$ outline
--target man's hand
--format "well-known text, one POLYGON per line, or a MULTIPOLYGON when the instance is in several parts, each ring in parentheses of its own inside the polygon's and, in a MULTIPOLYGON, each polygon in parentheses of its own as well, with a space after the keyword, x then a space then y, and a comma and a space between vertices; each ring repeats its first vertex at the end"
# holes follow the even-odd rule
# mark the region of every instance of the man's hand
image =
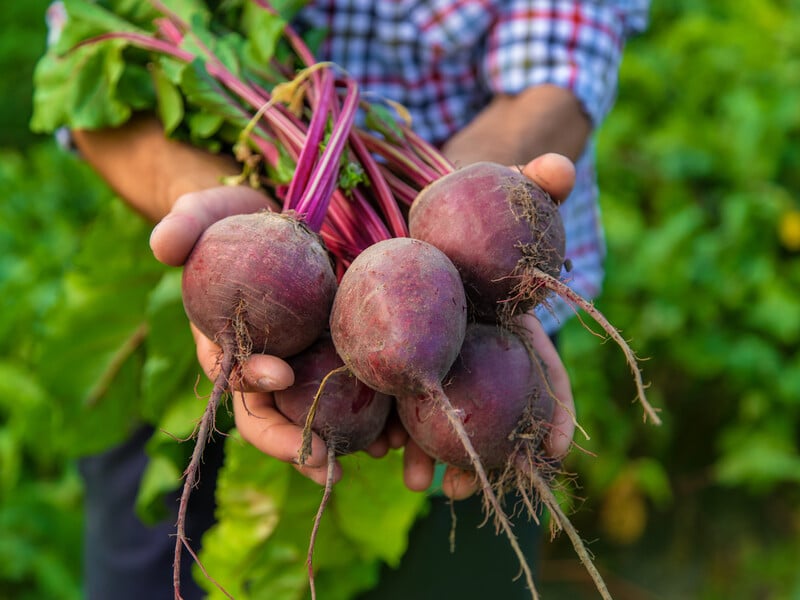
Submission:
MULTIPOLYGON (((556 400, 552 426, 550 432, 543 442, 545 451, 552 458, 561 459, 570 448, 575 429, 574 402, 568 374, 550 338, 545 332, 537 318, 531 314, 525 314, 519 318, 523 331, 527 331, 533 346, 547 366, 551 384, 556 400)), ((557 154, 545 154, 524 165, 522 171, 551 195, 556 202, 563 202, 571 192, 575 179, 575 171, 573 163, 565 157, 557 154)), ((423 491, 431 485, 434 474, 434 461, 415 443, 409 439, 404 453, 405 483, 412 490, 423 491)), ((463 499, 473 494, 479 488, 474 473, 450 467, 445 472, 442 487, 444 494, 454 499, 463 499)))
MULTIPOLYGON (((272 392, 291 386, 295 378, 287 362, 274 356, 255 354, 240 367, 235 379, 234 394, 234 411, 237 428, 244 439, 266 454, 294 464, 299 471, 317 483, 323 484, 326 476, 327 453, 324 442, 314 435, 311 454, 303 466, 295 464, 302 441, 302 430, 284 417, 275 407, 272 392)), ((200 234, 212 223, 228 215, 257 211, 269 206, 269 199, 255 190, 243 187, 217 187, 181 196, 151 234, 151 247, 156 257, 164 263, 176 266, 182 265, 200 234)), ((521 323, 530 333, 533 345, 548 366, 551 382, 558 401, 552 430, 545 442, 545 449, 552 457, 561 458, 569 448, 574 430, 574 405, 568 377, 555 349, 536 318, 531 315, 524 315, 521 323)), ((396 419, 392 419, 383 435, 366 451, 373 456, 380 457, 390 449, 405 446, 405 483, 412 490, 426 490, 432 482, 434 463, 407 435, 396 419)), ((523 166, 523 172, 540 185, 557 201, 562 201, 568 196, 574 183, 574 168, 570 160, 560 155, 546 154, 523 166)), ((471 495, 475 490, 474 475, 450 468, 446 473, 443 486, 445 494, 457 499, 471 495)), ((193 327, 199 362, 207 375, 213 379, 218 366, 220 349, 193 327)), ((337 466, 336 479, 342 475, 337 466)))

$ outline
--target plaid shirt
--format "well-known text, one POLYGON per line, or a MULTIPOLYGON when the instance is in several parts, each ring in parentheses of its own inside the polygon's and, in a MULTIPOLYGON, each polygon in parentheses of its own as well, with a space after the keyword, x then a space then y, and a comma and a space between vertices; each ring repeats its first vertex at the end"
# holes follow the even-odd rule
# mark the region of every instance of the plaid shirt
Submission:
MULTIPOLYGON (((618 69, 625 39, 647 26, 648 0, 511 0, 501 1, 479 0, 313 0, 297 15, 297 28, 320 28, 329 32, 317 57, 342 65, 365 89, 403 104, 411 113, 416 132, 438 145, 469 123, 496 93, 515 94, 530 86, 547 83, 567 88, 575 94, 596 127, 612 107, 616 92, 618 69)), ((589 300, 599 293, 603 275, 604 241, 600 222, 592 143, 577 162, 576 184, 571 196, 562 206, 571 271, 563 275, 572 288, 589 300)), ((554 333, 575 311, 559 298, 549 308, 538 311, 547 332, 554 333)))
MULTIPOLYGON (((439 145, 468 123, 498 93, 515 94, 534 84, 555 84, 573 91, 596 127, 601 123, 613 104, 625 38, 646 28, 649 0, 428 0, 311 0, 297 16, 297 28, 320 28, 329 32, 317 58, 341 64, 366 90, 403 104, 410 111, 416 132, 439 145)), ((571 272, 562 274, 572 288, 588 300, 598 296, 602 282, 605 247, 600 221, 592 142, 576 164, 576 185, 561 210, 566 230, 566 256, 572 264, 571 272)), ((559 298, 537 312, 547 332, 554 333, 575 310, 559 298)), ((53 2, 47 13, 51 39, 57 37, 63 25, 64 13, 62 2, 53 2)))

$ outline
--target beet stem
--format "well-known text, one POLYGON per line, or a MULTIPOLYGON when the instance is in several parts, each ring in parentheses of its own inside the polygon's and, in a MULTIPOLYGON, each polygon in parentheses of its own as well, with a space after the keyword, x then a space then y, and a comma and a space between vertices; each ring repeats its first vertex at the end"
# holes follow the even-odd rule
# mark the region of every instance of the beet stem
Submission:
POLYGON ((486 500, 494 512, 498 522, 504 531, 517 557, 534 600, 539 599, 530 567, 511 528, 510 522, 493 490, 480 458, 471 441, 462 421, 461 412, 454 408, 444 392, 440 388, 431 391, 430 395, 439 403, 469 456, 480 482, 486 500))
POLYGON ((326 482, 323 496, 317 511, 311 533, 307 558, 307 563, 311 596, 311 600, 316 600, 316 595, 315 580, 313 566, 313 554, 316 540, 323 513, 329 501, 332 491, 335 473, 336 459, 334 445, 328 446, 328 458, 326 482))
POLYGON ((593 304, 582 297, 557 278, 550 275, 539 269, 533 269, 534 275, 546 288, 554 292, 563 299, 575 305, 590 315, 617 344, 623 352, 634 377, 638 399, 644 410, 644 420, 650 419, 656 425, 661 425, 662 422, 656 411, 647 400, 641 371, 638 366, 637 359, 630 347, 619 332, 593 304))
POLYGON ((223 396, 228 389, 228 383, 235 361, 234 353, 229 348, 223 351, 219 374, 215 379, 212 393, 198 427, 195 444, 189 464, 184 472, 185 479, 179 505, 176 527, 176 541, 173 566, 173 583, 175 600, 181 600, 180 585, 181 561, 182 548, 185 547, 204 574, 226 597, 233 598, 218 582, 211 577, 190 544, 185 529, 188 504, 193 488, 197 485, 197 478, 205 447, 212 434, 215 423, 217 409, 223 396))

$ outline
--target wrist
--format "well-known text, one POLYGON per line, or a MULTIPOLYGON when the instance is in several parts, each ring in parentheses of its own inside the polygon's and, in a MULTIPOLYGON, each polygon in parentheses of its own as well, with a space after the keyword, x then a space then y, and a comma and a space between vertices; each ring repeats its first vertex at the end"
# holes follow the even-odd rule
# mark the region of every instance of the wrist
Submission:
POLYGON ((542 85, 529 88, 516 95, 499 95, 466 127, 450 139, 444 146, 444 152, 455 164, 460 165, 483 160, 488 160, 508 165, 525 164, 535 157, 550 152, 565 155, 574 162, 581 156, 591 132, 591 122, 577 98, 569 90, 552 85, 542 85))
POLYGON ((73 138, 82 156, 124 201, 149 220, 156 222, 163 218, 171 209, 176 200, 183 194, 218 186, 224 176, 235 174, 240 170, 232 157, 214 154, 171 139, 167 138, 159 121, 153 115, 138 115, 120 127, 97 130, 78 130, 73 132, 73 138))

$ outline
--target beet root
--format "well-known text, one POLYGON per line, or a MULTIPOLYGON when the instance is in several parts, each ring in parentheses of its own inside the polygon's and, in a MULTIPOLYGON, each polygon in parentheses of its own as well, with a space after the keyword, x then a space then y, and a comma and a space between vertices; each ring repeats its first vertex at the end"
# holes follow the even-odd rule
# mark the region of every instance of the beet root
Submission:
POLYGON ((519 171, 491 162, 479 162, 461 168, 431 183, 420 192, 412 204, 409 215, 409 230, 411 237, 429 242, 444 252, 455 264, 462 277, 472 313, 481 320, 494 321, 500 318, 508 323, 510 316, 526 312, 546 299, 549 291, 537 284, 534 268, 556 277, 560 274, 565 257, 565 231, 557 205, 544 191, 519 171))
POLYGON ((213 224, 201 235, 184 267, 182 282, 184 305, 188 318, 208 337, 224 347, 226 342, 233 341, 237 351, 246 354, 253 352, 285 357, 296 354, 312 344, 326 328, 330 309, 336 289, 336 279, 329 257, 318 236, 291 215, 264 211, 257 213, 231 216, 213 224))
POLYGON ((189 498, 194 487, 205 446, 214 429, 217 409, 224 395, 230 390, 232 373, 254 352, 286 357, 298 353, 313 343, 325 329, 336 288, 336 278, 329 258, 318 236, 291 215, 265 212, 231 216, 214 223, 201 234, 184 266, 182 284, 184 307, 187 315, 206 337, 215 341, 221 348, 219 371, 204 413, 197 428, 195 444, 189 464, 184 473, 184 483, 178 510, 173 568, 173 584, 176 598, 180 597, 181 553, 185 546, 201 569, 206 571, 189 544, 185 524, 189 498))
POLYGON ((318 434, 325 442, 328 449, 328 468, 325 488, 311 532, 307 558, 309 581, 312 599, 316 598, 315 580, 312 560, 315 543, 323 513, 330 498, 334 482, 335 457, 365 449, 376 440, 383 430, 393 405, 391 397, 371 389, 345 369, 329 335, 324 334, 311 347, 287 360, 294 372, 295 382, 290 388, 274 392, 275 407, 292 422, 304 427, 305 438, 299 461, 302 465, 310 449, 310 429, 318 434))
POLYGON ((393 399, 370 388, 344 369, 339 369, 345 365, 338 355, 329 336, 324 334, 311 347, 287 360, 294 372, 295 382, 293 386, 273 393, 277 409, 294 423, 303 426, 309 421, 312 428, 338 456, 366 449, 382 432, 393 404, 393 399), (309 420, 309 412, 316 403, 314 413, 309 420))
POLYGON ((463 412, 453 407, 442 387, 442 381, 458 356, 466 333, 467 312, 465 292, 457 269, 445 254, 427 242, 408 238, 394 238, 373 244, 357 257, 342 277, 331 314, 331 333, 337 351, 349 369, 360 379, 375 389, 397 397, 414 396, 425 402, 432 412, 441 412, 460 441, 480 482, 487 505, 504 531, 517 557, 529 588, 534 589, 532 573, 480 459, 464 427, 463 412))
MULTIPOLYGON (((454 407, 463 413, 464 427, 487 472, 506 469, 521 446, 537 448, 553 415, 554 399, 546 378, 546 369, 534 351, 518 336, 498 326, 488 324, 470 323, 459 356, 445 379, 444 391, 454 407)), ((459 437, 455 435, 446 417, 432 406, 430 400, 411 395, 398 397, 397 402, 399 416, 407 432, 426 453, 444 463, 463 469, 472 469, 471 461, 459 437)))
POLYGON ((392 238, 372 245, 357 256, 342 278, 334 301, 330 320, 331 334, 338 353, 356 377, 374 389, 390 395, 404 394, 410 391, 424 393, 441 388, 441 381, 457 356, 464 338, 467 316, 464 289, 457 270, 444 254, 428 243, 408 238, 392 238))
POLYGON ((559 276, 565 260, 565 231, 558 207, 549 195, 519 171, 491 162, 478 162, 454 171, 431 183, 420 192, 409 210, 409 232, 412 237, 427 241, 441 250, 451 259, 461 274, 472 314, 479 320, 513 326, 514 317, 546 303, 550 294, 556 294, 569 304, 587 312, 620 347, 633 374, 639 400, 647 418, 657 425, 661 422, 656 410, 649 404, 637 359, 625 340, 592 303, 573 291, 559 276))
MULTIPOLYGON (((555 403, 544 365, 534 350, 524 339, 524 331, 510 332, 499 326, 475 323, 468 326, 462 351, 448 375, 444 389, 454 408, 463 413, 464 428, 489 475, 498 495, 515 489, 532 519, 537 519, 542 505, 550 511, 554 528, 564 530, 602 597, 611 600, 607 587, 577 531, 562 510, 551 487, 554 468, 541 449, 541 441, 549 429, 555 403)), ((396 398, 399 416, 410 436, 430 455, 447 464, 466 470, 473 470, 472 462, 464 446, 462 436, 450 426, 449 421, 424 398, 408 396, 396 398)), ((498 527, 509 528, 507 517, 496 509, 493 502, 487 500, 487 507, 495 510, 495 521, 498 527)), ((528 580, 533 597, 537 597, 533 581, 528 580)))

